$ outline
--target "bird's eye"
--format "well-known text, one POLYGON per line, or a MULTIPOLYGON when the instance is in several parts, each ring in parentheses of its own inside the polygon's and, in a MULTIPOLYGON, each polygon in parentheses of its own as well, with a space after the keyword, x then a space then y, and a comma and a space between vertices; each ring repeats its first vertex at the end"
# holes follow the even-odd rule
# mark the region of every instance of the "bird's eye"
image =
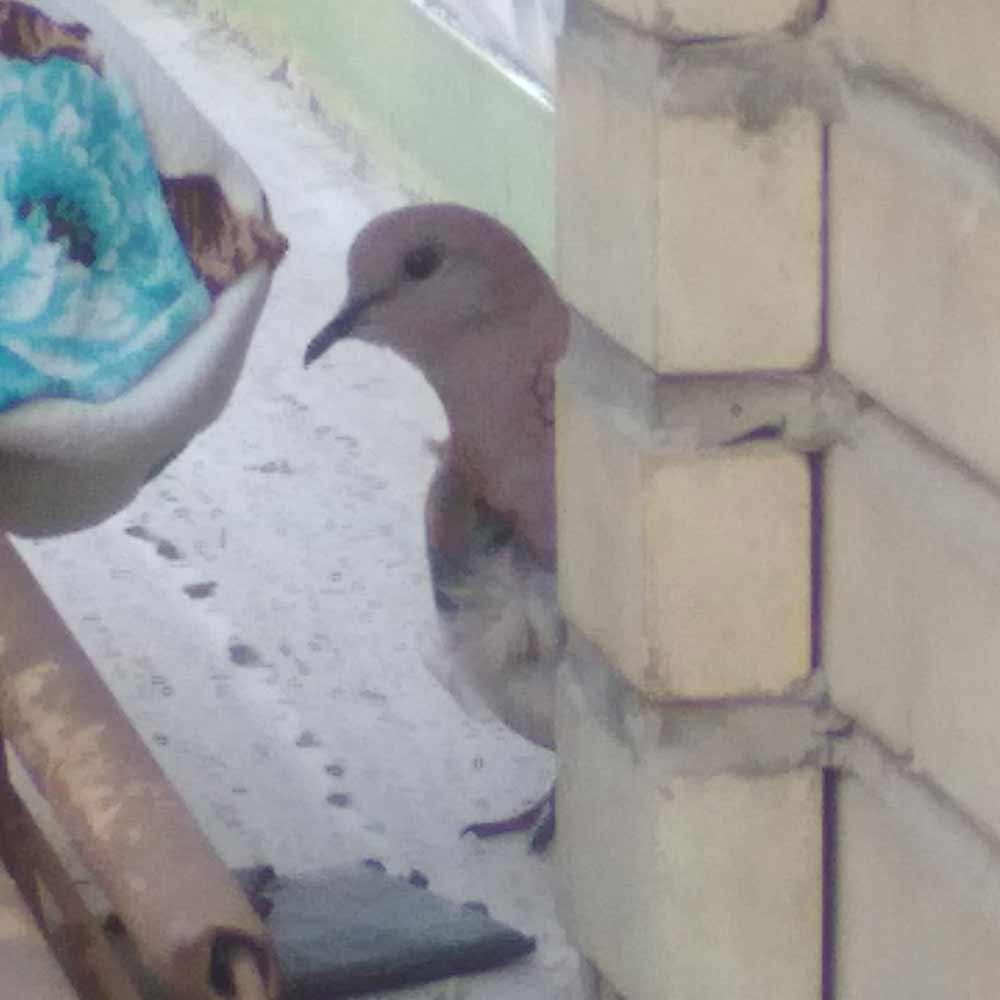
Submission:
POLYGON ((436 247, 429 244, 425 244, 414 249, 407 253, 403 262, 403 268, 407 277, 414 280, 424 280, 434 273, 441 263, 442 255, 436 247))

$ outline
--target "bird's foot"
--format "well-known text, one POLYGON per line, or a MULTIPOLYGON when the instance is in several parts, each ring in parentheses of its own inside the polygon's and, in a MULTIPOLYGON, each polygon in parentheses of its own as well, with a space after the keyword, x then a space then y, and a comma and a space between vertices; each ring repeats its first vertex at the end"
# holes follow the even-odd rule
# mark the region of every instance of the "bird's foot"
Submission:
POLYGON ((483 839, 514 832, 533 830, 530 845, 531 852, 542 853, 547 849, 554 837, 556 824, 554 785, 546 795, 523 811, 501 820, 469 824, 462 830, 461 837, 471 833, 479 839, 483 839))

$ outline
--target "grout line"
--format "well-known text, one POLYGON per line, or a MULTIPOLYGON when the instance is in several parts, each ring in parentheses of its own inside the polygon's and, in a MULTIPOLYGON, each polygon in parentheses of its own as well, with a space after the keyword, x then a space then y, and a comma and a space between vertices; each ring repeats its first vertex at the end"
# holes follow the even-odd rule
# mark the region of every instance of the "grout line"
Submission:
POLYGON ((823 618, 823 590, 825 515, 824 492, 826 458, 823 453, 812 453, 808 457, 810 488, 810 617, 811 626, 810 641, 810 668, 814 673, 822 668, 823 618))
POLYGON ((821 1000, 835 1000, 837 993, 836 973, 837 969, 837 949, 836 944, 838 897, 838 799, 840 775, 836 769, 829 768, 823 770, 822 799, 822 856, 821 979, 820 994, 821 1000))
POLYGON ((830 349, 829 339, 830 271, 831 195, 831 126, 825 123, 822 127, 820 158, 820 223, 819 230, 820 250, 819 265, 820 269, 819 284, 820 289, 819 344, 817 367, 828 365, 830 349))

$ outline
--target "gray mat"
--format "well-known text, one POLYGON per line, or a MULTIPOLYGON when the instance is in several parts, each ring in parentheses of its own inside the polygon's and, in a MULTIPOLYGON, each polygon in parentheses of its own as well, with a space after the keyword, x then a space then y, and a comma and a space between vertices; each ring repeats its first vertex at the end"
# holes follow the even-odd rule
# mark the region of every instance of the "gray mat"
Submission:
POLYGON ((278 875, 266 867, 235 872, 272 934, 282 970, 284 1000, 325 1000, 378 990, 418 984, 459 974, 488 970, 533 952, 535 940, 491 918, 480 908, 454 904, 419 886, 426 882, 415 873, 411 881, 387 875, 378 864, 333 869, 295 878, 278 875))

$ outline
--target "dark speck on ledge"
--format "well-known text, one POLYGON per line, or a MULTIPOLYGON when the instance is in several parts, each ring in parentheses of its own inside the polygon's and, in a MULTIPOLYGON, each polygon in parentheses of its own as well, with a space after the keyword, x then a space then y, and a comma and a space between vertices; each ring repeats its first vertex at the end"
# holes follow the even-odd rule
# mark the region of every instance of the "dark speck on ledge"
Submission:
POLYGON ((252 667, 260 663, 260 657, 257 651, 250 645, 243 643, 232 643, 229 647, 229 657, 232 663, 238 666, 252 667))
POLYGON ((278 461, 273 460, 263 463, 245 466, 246 471, 253 471, 265 474, 270 474, 293 475, 293 470, 289 462, 285 459, 278 461))
POLYGON ((326 798, 326 802, 339 808, 345 808, 349 806, 351 801, 350 797, 347 793, 330 793, 326 798))
POLYGON ((217 586, 216 582, 212 581, 207 581, 186 585, 183 588, 184 593, 192 599, 202 599, 214 596, 217 586))
POLYGON ((165 539, 159 541, 156 548, 157 554, 166 559, 172 561, 176 561, 182 559, 182 554, 178 547, 173 543, 165 539))
POLYGON ((131 537, 156 544, 156 553, 166 559, 173 561, 183 559, 182 551, 173 543, 165 539, 159 539, 142 525, 135 524, 124 528, 125 533, 131 537))

